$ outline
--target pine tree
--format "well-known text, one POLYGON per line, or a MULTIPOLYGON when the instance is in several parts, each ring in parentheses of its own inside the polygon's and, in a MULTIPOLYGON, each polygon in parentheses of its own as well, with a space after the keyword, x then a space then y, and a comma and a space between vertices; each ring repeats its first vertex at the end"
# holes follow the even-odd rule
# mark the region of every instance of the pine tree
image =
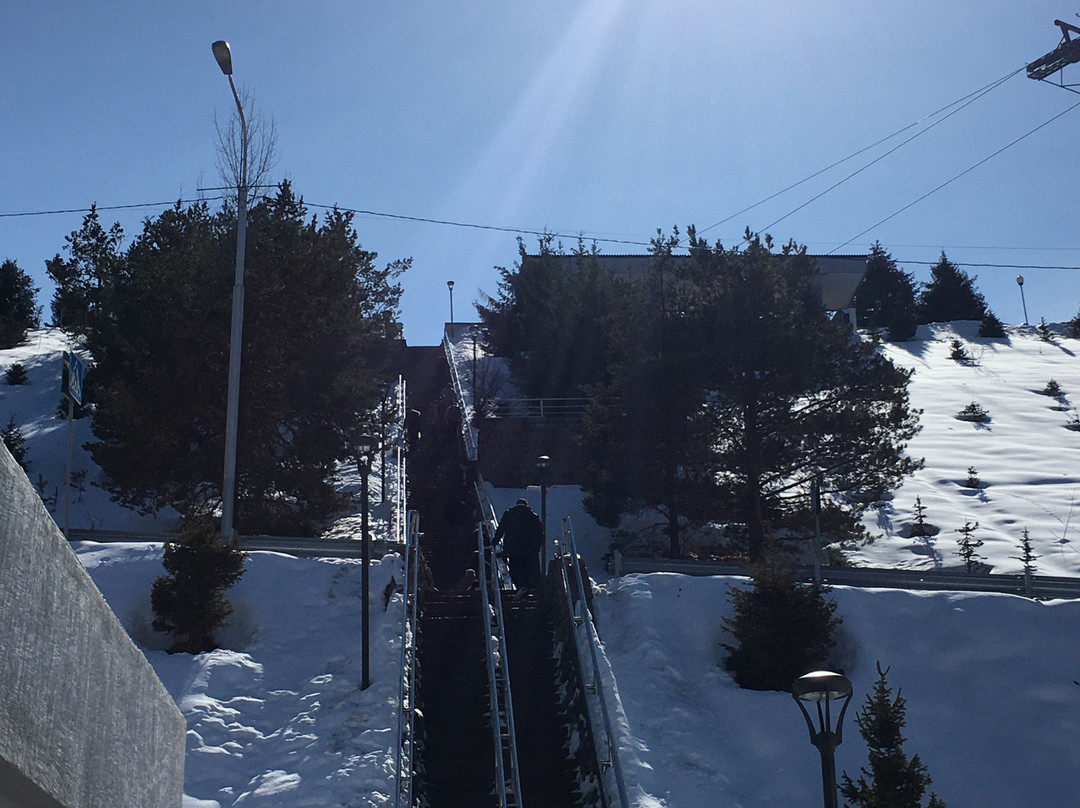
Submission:
POLYGON ((1070 338, 1080 338, 1080 311, 1067 323, 1067 333, 1070 338))
POLYGON ((975 289, 974 280, 956 265, 949 261, 943 252, 938 263, 931 270, 932 281, 920 292, 917 301, 917 318, 919 323, 946 322, 958 320, 982 320, 986 313, 986 303, 984 297, 975 289))
MULTIPOLYGON (((326 516, 342 505, 331 481, 337 460, 348 455, 348 441, 377 408, 399 326, 396 317, 401 288, 393 282, 408 265, 407 260, 376 267, 376 255, 360 248, 350 214, 337 211, 310 218, 302 201, 285 182, 275 196, 263 199, 248 215, 243 364, 237 452, 237 530, 248 533, 312 535, 326 516)), ((229 209, 213 214, 204 202, 185 207, 179 204, 144 223, 143 231, 120 258, 124 271, 90 296, 89 347, 96 359, 85 386, 93 392, 94 442, 87 446, 107 475, 108 490, 123 504, 150 512, 169 505, 188 516, 214 512, 220 501, 236 217, 229 209)))
POLYGON ((14 363, 5 372, 5 383, 12 386, 20 386, 28 383, 28 374, 24 365, 20 363, 14 363))
POLYGON ((1036 331, 1040 339, 1045 342, 1053 342, 1055 335, 1045 320, 1045 318, 1041 318, 1038 326, 1036 326, 1036 331))
POLYGON ((56 286, 51 304, 53 324, 71 333, 84 333, 88 330, 92 316, 108 306, 107 300, 112 284, 122 273, 122 258, 120 247, 123 240, 123 230, 117 222, 106 230, 101 224, 95 203, 85 217, 81 228, 66 236, 68 258, 63 258, 58 254, 52 259, 46 261, 46 272, 56 286))
POLYGON ((921 498, 917 495, 913 509, 913 521, 911 531, 912 537, 925 537, 931 535, 931 530, 926 521, 925 512, 926 508, 921 502, 921 498))
POLYGON ((890 254, 877 241, 872 247, 867 261, 866 272, 859 284, 855 294, 857 321, 860 328, 873 329, 886 329, 889 340, 894 342, 910 339, 916 332, 915 299, 916 286, 913 275, 900 269, 890 254))
POLYGON ((960 537, 957 541, 960 548, 958 552, 964 563, 965 571, 969 573, 973 571, 978 562, 984 560, 982 556, 977 553, 977 549, 983 545, 983 540, 973 538, 974 531, 978 529, 979 524, 966 521, 964 526, 958 530, 960 537))
POLYGON ((987 309, 985 315, 981 321, 978 333, 980 337, 989 338, 1002 338, 1007 335, 1003 324, 1000 320, 991 310, 987 309))
POLYGON ((801 584, 796 580, 791 560, 779 555, 773 555, 751 566, 752 589, 729 587, 729 597, 734 607, 734 617, 722 619, 723 626, 735 638, 736 645, 722 644, 727 653, 723 666, 733 674, 740 687, 757 690, 789 691, 793 680, 824 665, 835 642, 834 636, 842 621, 835 613, 838 604, 824 597, 831 589, 819 583, 801 584))
POLYGON ((27 458, 27 451, 26 440, 19 425, 15 422, 14 415, 11 415, 7 424, 0 432, 0 438, 18 464, 26 471, 29 471, 30 464, 27 458))
POLYGON ((21 270, 15 261, 9 259, 0 263, 0 349, 14 347, 24 341, 28 329, 40 327, 40 310, 36 302, 36 295, 39 289, 34 286, 31 277, 21 270))
POLYGON ((235 543, 230 544, 221 542, 213 522, 205 519, 186 524, 179 541, 166 543, 163 563, 168 574, 154 580, 150 600, 155 615, 153 626, 155 630, 172 633, 174 640, 168 652, 197 654, 217 648, 214 632, 225 624, 233 609, 224 593, 243 576, 246 556, 235 543))
MULTIPOLYGON (((840 788, 841 795, 855 808, 921 808, 924 794, 931 779, 918 755, 909 758, 902 747, 906 740, 901 734, 906 722, 906 701, 898 690, 894 700, 887 679, 888 668, 883 670, 879 661, 877 667, 878 677, 873 694, 869 696, 855 720, 868 748, 868 767, 861 767, 859 777, 854 781, 845 771, 840 788)), ((931 792, 927 808, 945 808, 944 803, 931 792)))

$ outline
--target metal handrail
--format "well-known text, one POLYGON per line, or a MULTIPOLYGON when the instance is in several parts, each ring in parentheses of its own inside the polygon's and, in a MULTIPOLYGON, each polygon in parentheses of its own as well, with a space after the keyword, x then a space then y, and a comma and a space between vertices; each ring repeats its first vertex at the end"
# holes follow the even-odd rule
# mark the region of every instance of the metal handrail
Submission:
MULTIPOLYGON (((395 780, 395 808, 413 808, 413 778, 416 747, 415 738, 415 720, 417 711, 416 658, 418 634, 419 571, 419 513, 407 510, 407 471, 405 454, 400 444, 395 447, 396 469, 396 486, 394 502, 394 536, 403 553, 403 604, 397 727, 398 739, 394 764, 395 780)), ((404 418, 405 381, 399 376, 398 389, 399 402, 398 411, 400 417, 404 418)))
POLYGON ((573 631, 579 661, 584 659, 582 645, 587 645, 592 677, 591 691, 596 697, 590 702, 590 687, 586 688, 585 697, 592 713, 593 703, 600 708, 604 738, 599 738, 594 721, 592 734, 597 758, 601 765, 601 786, 604 790, 606 805, 612 806, 609 779, 613 779, 619 808, 629 808, 629 804, 615 732, 613 728, 600 669, 598 648, 599 638, 588 605, 580 568, 578 564, 578 555, 570 517, 564 517, 562 521, 562 544, 566 544, 570 560, 567 564, 562 545, 558 549, 565 563, 559 563, 568 612, 574 624, 573 631), (577 600, 576 609, 570 589, 569 575, 574 578, 577 600))
POLYGON ((453 355, 453 345, 450 340, 449 331, 444 336, 443 345, 450 371, 452 384, 462 415, 460 427, 466 450, 468 460, 475 462, 478 458, 478 450, 476 430, 472 423, 473 419, 467 416, 465 406, 465 397, 463 388, 455 359, 453 355))
POLYGON ((415 720, 417 711, 416 662, 418 623, 419 513, 412 511, 407 514, 404 581, 403 614, 403 626, 400 661, 402 673, 399 686, 398 736, 399 741, 395 754, 395 770, 397 781, 395 792, 395 806, 413 808, 413 778, 416 747, 415 740, 415 720))
POLYGON ((477 530, 480 576, 479 586, 481 594, 489 684, 490 711, 496 762, 496 791, 500 808, 520 808, 520 778, 515 728, 501 593, 501 572, 496 560, 493 546, 488 546, 485 540, 485 522, 479 522, 477 530))

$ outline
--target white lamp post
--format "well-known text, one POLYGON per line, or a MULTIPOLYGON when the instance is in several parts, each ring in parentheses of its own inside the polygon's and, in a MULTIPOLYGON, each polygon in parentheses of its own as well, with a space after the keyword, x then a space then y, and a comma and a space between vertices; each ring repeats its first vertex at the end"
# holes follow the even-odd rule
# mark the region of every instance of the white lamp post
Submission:
POLYGON ((237 209, 238 223, 234 282, 232 304, 224 468, 222 495, 222 538, 230 541, 234 536, 234 514, 236 495, 236 463, 244 298, 244 269, 246 240, 247 210, 248 130, 242 104, 232 77, 231 51, 227 41, 216 41, 211 45, 214 55, 222 71, 228 78, 238 112, 241 126, 241 158, 237 191, 237 209))

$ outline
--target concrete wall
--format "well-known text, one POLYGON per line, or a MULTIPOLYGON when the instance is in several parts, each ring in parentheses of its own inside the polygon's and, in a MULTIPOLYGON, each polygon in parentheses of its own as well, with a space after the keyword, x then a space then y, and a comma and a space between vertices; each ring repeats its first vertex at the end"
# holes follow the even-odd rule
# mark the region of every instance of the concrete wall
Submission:
POLYGON ((180 808, 182 797, 186 722, 139 649, 132 642, 45 509, 21 468, 0 442, 0 808, 180 808))

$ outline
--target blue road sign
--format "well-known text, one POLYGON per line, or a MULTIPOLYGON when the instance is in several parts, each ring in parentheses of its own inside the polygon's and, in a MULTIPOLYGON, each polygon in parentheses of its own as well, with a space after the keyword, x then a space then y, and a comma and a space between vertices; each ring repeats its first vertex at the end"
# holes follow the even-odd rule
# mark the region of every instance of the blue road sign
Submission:
POLYGON ((81 405, 82 401, 83 381, 85 374, 86 367, 84 362, 76 355, 72 352, 68 352, 68 359, 69 372, 68 381, 68 393, 74 402, 81 405))

